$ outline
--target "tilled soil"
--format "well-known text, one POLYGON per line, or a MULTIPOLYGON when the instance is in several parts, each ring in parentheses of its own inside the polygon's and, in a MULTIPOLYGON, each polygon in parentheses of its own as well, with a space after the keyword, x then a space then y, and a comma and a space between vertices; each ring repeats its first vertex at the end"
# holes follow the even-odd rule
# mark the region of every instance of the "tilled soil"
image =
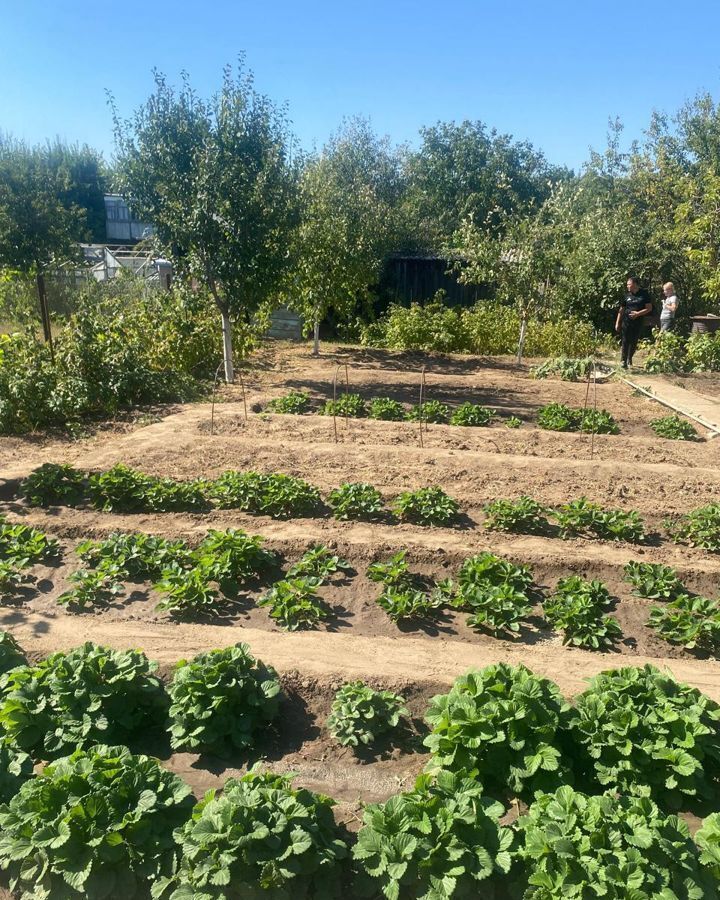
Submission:
MULTIPOLYGON (((143 427, 103 430, 76 444, 47 438, 5 439, 0 447, 1 506, 11 519, 29 522, 60 538, 66 552, 58 566, 35 567, 17 605, 0 610, 0 620, 32 654, 43 654, 91 640, 119 647, 137 646, 166 666, 201 651, 241 641, 281 672, 289 689, 282 736, 262 751, 275 768, 299 772, 298 782, 341 799, 341 817, 352 826, 360 801, 380 800, 411 782, 425 763, 415 734, 372 759, 336 747, 322 726, 335 689, 353 677, 402 691, 412 699, 412 712, 419 723, 428 698, 468 668, 498 661, 521 662, 556 681, 569 697, 583 689, 586 678, 613 665, 654 663, 720 700, 720 663, 666 644, 645 625, 652 602, 634 597, 621 569, 632 558, 675 565, 689 589, 708 597, 718 595, 720 557, 671 543, 663 528, 663 518, 718 499, 718 441, 676 442, 656 438, 648 423, 666 411, 617 383, 587 385, 534 380, 507 361, 339 350, 313 360, 304 349, 267 348, 243 372, 247 418, 240 385, 221 389, 213 412, 210 403, 190 405, 143 427), (114 530, 138 530, 198 542, 208 529, 233 526, 263 535, 284 564, 291 563, 312 543, 325 543, 350 561, 355 571, 319 591, 334 615, 315 632, 285 634, 254 603, 270 584, 255 583, 206 622, 178 623, 155 607, 159 598, 146 584, 126 585, 126 593, 100 612, 76 613, 56 604, 78 562, 72 549, 81 539, 102 537, 114 530), (280 521, 219 509, 203 514, 115 515, 86 508, 31 510, 13 497, 19 479, 43 461, 66 462, 94 471, 122 462, 150 473, 181 478, 214 477, 227 468, 283 472, 311 480, 324 494, 344 481, 368 481, 390 502, 402 490, 438 484, 459 501, 463 518, 455 528, 422 528, 389 520, 375 524, 336 522, 327 511, 315 518, 280 521), (429 581, 453 575, 466 557, 486 549, 532 567, 538 592, 536 614, 516 640, 501 640, 468 628, 465 613, 448 613, 413 625, 395 626, 374 601, 380 589, 365 577, 367 564, 405 548, 411 570, 429 581), (563 541, 552 527, 543 535, 498 535, 483 528, 483 505, 496 497, 517 498, 525 493, 551 506, 583 495, 604 505, 637 510, 646 522, 650 538, 643 546, 582 539, 563 541), (365 397, 388 396, 408 404, 418 401, 421 367, 426 366, 427 397, 455 406, 467 400, 494 408, 499 417, 488 429, 396 423, 263 413, 267 401, 292 389, 309 391, 316 408, 345 384, 345 362, 350 389, 365 397), (601 654, 567 647, 542 621, 539 601, 568 573, 603 580, 611 592, 623 634, 614 651, 601 654), (596 436, 542 432, 534 423, 538 407, 557 400, 581 407, 587 402, 612 412, 621 427, 620 435, 596 436), (502 421, 512 414, 524 421, 518 430, 505 429, 502 421)), ((188 754, 159 754, 200 793, 240 770, 249 760, 207 761, 188 754)))

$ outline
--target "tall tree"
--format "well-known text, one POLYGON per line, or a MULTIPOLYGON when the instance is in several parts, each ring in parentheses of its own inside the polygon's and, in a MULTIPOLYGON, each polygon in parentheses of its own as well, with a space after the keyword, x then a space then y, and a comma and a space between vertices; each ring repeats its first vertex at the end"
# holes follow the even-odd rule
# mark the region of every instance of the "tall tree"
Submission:
POLYGON ((223 336, 225 374, 227 382, 233 382, 232 320, 250 324, 257 309, 279 291, 289 260, 288 245, 297 214, 297 165, 291 158, 291 141, 286 113, 255 89, 252 75, 239 64, 236 74, 227 66, 220 91, 209 100, 200 99, 185 75, 178 91, 172 88, 162 74, 155 72, 155 91, 129 120, 121 121, 113 104, 117 149, 117 179, 137 214, 152 224, 181 276, 195 280, 207 288, 220 312, 223 336))
POLYGON ((331 310, 341 318, 348 318, 358 302, 368 298, 370 289, 377 281, 397 230, 397 205, 401 190, 400 162, 386 140, 377 139, 366 121, 355 120, 348 123, 330 140, 321 153, 308 159, 301 180, 301 222, 295 234, 293 277, 288 281, 289 303, 297 307, 314 327, 314 355, 319 353, 319 323, 331 310))

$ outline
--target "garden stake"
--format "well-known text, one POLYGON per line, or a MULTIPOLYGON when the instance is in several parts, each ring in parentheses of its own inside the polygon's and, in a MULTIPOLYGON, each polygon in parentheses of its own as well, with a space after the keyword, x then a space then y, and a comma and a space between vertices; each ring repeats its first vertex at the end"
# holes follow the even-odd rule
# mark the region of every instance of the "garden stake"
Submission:
MULTIPOLYGON (((346 362, 345 365, 346 385, 345 392, 346 397, 349 392, 349 378, 348 365, 346 362)), ((345 420, 346 428, 349 428, 349 415, 347 411, 347 407, 346 405, 345 420)))
POLYGON ((333 380, 333 414, 334 440, 336 444, 338 442, 338 438, 336 417, 335 408, 336 404, 337 384, 337 378, 340 368, 340 364, 337 364, 333 380))
POLYGON ((212 436, 214 433, 214 415, 215 401, 216 391, 220 369, 224 365, 224 361, 221 361, 216 369, 213 387, 212 399, 211 406, 211 422, 210 435, 212 436))
POLYGON ((238 370, 237 373, 239 375, 242 391, 243 400, 244 408, 244 417, 246 424, 248 420, 248 415, 245 390, 244 381, 241 370, 238 370))
POLYGON ((425 366, 423 366, 421 370, 420 390, 419 407, 420 440, 420 447, 424 449, 423 434, 423 421, 422 417, 423 399, 425 384, 425 366))

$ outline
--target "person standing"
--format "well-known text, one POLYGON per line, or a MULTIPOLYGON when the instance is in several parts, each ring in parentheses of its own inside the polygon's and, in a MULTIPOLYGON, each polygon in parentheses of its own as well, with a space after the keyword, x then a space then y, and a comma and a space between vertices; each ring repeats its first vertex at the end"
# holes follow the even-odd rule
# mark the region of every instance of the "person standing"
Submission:
POLYGON ((617 332, 621 333, 622 340, 621 347, 621 362, 623 369, 627 369, 632 363, 642 327, 643 317, 652 313, 652 304, 648 294, 640 285, 639 279, 634 276, 630 276, 627 281, 627 294, 621 304, 617 314, 615 328, 617 332))
POLYGON ((679 303, 674 287, 673 282, 668 282, 662 286, 664 295, 660 320, 660 324, 661 332, 671 331, 673 329, 675 317, 679 303))

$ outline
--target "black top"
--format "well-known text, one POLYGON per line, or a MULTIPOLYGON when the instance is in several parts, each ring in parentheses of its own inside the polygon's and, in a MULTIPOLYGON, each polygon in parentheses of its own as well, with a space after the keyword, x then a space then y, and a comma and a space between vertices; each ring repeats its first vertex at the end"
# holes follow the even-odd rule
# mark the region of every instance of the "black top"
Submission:
POLYGON ((636 294, 628 293, 621 303, 624 321, 641 323, 642 319, 629 319, 629 312, 633 311, 639 312, 645 309, 646 305, 651 302, 650 298, 646 290, 641 288, 636 294))

